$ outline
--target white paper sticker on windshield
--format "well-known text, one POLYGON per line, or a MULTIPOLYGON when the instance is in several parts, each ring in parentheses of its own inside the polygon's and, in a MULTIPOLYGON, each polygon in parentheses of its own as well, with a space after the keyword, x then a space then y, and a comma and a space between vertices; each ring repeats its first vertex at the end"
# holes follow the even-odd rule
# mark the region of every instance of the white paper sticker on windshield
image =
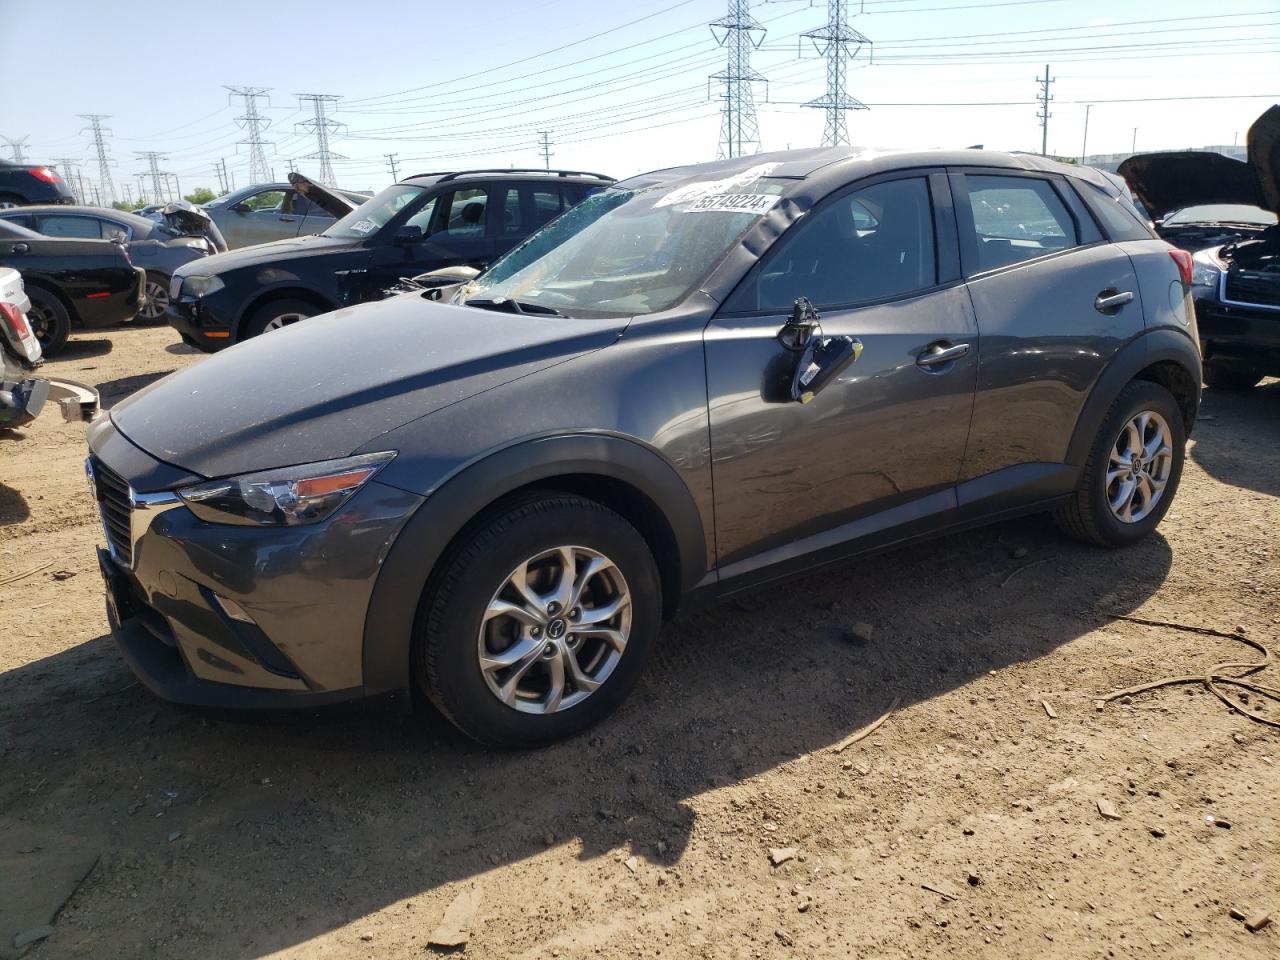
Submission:
POLYGON ((736 212, 763 215, 775 206, 781 198, 775 195, 765 194, 746 194, 720 193, 703 197, 691 203, 688 208, 688 212, 736 212))
POLYGON ((362 219, 352 224, 350 229, 361 234, 366 234, 375 230, 377 225, 372 221, 368 219, 362 219))
POLYGON ((768 176, 777 168, 778 164, 775 162, 756 165, 741 172, 722 179, 697 182, 676 188, 657 201, 654 206, 658 208, 678 203, 684 203, 704 196, 729 192, 736 187, 741 187, 768 176))

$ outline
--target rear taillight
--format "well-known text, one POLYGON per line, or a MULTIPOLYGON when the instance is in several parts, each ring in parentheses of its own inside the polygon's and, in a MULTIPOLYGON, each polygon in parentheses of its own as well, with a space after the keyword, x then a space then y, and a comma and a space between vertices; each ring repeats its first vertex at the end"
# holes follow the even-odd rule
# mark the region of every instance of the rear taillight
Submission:
POLYGON ((13 334, 19 342, 24 341, 31 337, 31 329, 25 316, 15 305, 0 301, 0 319, 13 334))
POLYGON ((1172 249, 1167 252, 1174 261, 1178 268, 1183 285, 1189 288, 1192 284, 1193 274, 1193 261, 1191 253, 1187 251, 1179 249, 1172 249))
POLYGON ((56 172, 47 167, 36 167, 29 171, 32 176, 41 181, 52 184, 60 183, 63 181, 56 172))

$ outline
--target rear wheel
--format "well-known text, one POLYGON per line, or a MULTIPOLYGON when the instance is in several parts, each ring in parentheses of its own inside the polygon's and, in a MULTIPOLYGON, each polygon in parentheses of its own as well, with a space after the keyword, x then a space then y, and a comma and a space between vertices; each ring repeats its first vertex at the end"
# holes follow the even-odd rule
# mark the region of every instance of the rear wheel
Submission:
POLYGON ((243 326, 239 339, 243 340, 278 330, 315 315, 320 311, 310 303, 298 299, 285 298, 267 302, 254 310, 243 326))
POLYGON ((1205 364, 1203 368, 1203 380, 1206 385, 1213 389, 1224 391, 1243 391, 1251 389, 1259 383, 1262 377, 1255 372, 1243 369, 1223 366, 1215 364, 1205 364))
POLYGON ((170 278, 162 274, 154 274, 147 272, 145 286, 145 300, 137 314, 137 319, 146 322, 156 322, 164 319, 169 302, 169 288, 170 278))
POLYGON ((1180 480, 1185 454, 1185 432, 1181 412, 1174 397, 1162 386, 1146 381, 1131 382, 1114 402, 1093 445, 1073 498, 1054 515, 1062 529, 1073 537, 1101 546, 1118 547, 1133 543, 1150 533, 1167 512, 1180 480))
POLYGON ((0 209, 7 209, 23 205, 24 201, 22 197, 14 194, 0 193, 0 209))
POLYGON ((496 747, 535 747, 575 733, 609 714, 634 687, 656 638, 661 617, 661 590, 655 561, 644 539, 625 519, 595 502, 568 495, 547 494, 502 508, 477 524, 439 564, 444 576, 434 585, 414 647, 414 671, 420 688, 455 725, 477 741, 496 747))
POLYGON ((60 351, 65 344, 70 332, 71 321, 69 312, 60 299, 49 291, 37 286, 29 286, 26 292, 31 303, 28 318, 32 329, 41 345, 43 356, 51 357, 60 351))

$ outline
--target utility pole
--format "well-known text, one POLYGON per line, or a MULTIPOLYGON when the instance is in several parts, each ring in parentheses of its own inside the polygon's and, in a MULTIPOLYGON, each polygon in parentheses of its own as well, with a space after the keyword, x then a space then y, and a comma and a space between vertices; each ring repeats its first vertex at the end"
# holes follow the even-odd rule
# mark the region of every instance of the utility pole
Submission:
POLYGON ((139 158, 147 161, 149 165, 149 175, 151 179, 154 202, 159 203, 166 194, 162 190, 162 177, 168 178, 168 174, 160 169, 158 164, 159 160, 167 158, 167 154, 154 151, 140 152, 136 154, 139 158))
POLYGON ((543 130, 538 131, 539 137, 538 149, 543 159, 544 165, 544 169, 550 170, 550 159, 554 155, 551 149, 551 131, 543 130))
POLYGON ((296 161, 290 157, 286 162, 291 173, 296 172, 296 161))
POLYGON ((753 89, 753 83, 766 82, 765 78, 751 67, 750 56, 753 49, 758 49, 767 31, 750 13, 750 0, 728 0, 727 15, 709 24, 714 40, 727 51, 726 68, 710 76, 709 81, 723 82, 722 119, 717 159, 759 152, 761 147, 753 89))
POLYGON ((1055 79, 1050 76, 1050 66, 1046 64, 1044 78, 1036 77, 1037 82, 1040 86, 1039 98, 1041 106, 1037 115, 1040 120, 1042 129, 1042 143, 1041 156, 1047 155, 1047 139, 1048 121, 1052 114, 1049 109, 1049 103, 1053 99, 1050 93, 1050 88, 1055 79))
POLYGON ((1080 159, 1080 163, 1083 164, 1087 153, 1087 142, 1089 119, 1092 104, 1086 104, 1086 110, 1084 122, 1084 129, 1081 152, 1080 159))
POLYGON ((122 185, 122 191, 123 189, 125 203, 131 207, 134 206, 131 193, 131 185, 126 182, 122 185))
POLYGON ((28 137, 25 136, 20 139, 16 140, 6 137, 3 138, 10 148, 12 160, 17 163, 25 163, 26 159, 25 150, 27 146, 28 137))
POLYGON ((332 165, 332 159, 347 159, 342 155, 334 153, 330 150, 329 139, 331 133, 337 134, 345 130, 345 124, 328 119, 327 112, 329 107, 336 104, 340 97, 335 95, 321 94, 298 94, 299 106, 309 102, 313 105, 314 115, 312 119, 295 124, 295 128, 312 132, 316 135, 317 147, 316 152, 306 156, 305 159, 318 159, 320 163, 319 179, 322 184, 333 186, 336 180, 332 165))
POLYGON ((236 118, 236 123, 246 132, 246 138, 238 142, 249 147, 249 177, 252 182, 262 182, 268 179, 269 171, 264 148, 273 142, 264 140, 262 135, 271 123, 271 119, 262 117, 258 112, 257 101, 267 95, 269 88, 244 87, 235 87, 227 86, 229 97, 239 97, 243 99, 245 112, 243 116, 236 118))
MULTIPOLYGON (((144 206, 148 195, 145 189, 145 183, 146 173, 136 173, 134 176, 138 179, 138 192, 139 200, 144 206)), ((159 197, 152 197, 152 202, 159 202, 159 197)))
POLYGON ((396 160, 398 153, 388 153, 383 155, 387 160, 387 164, 393 179, 393 183, 398 182, 399 178, 398 173, 398 168, 396 160))
POLYGON ((827 0, 828 18, 826 26, 803 34, 802 38, 810 39, 819 55, 827 59, 827 87, 825 95, 807 102, 802 106, 826 110, 826 120, 822 142, 824 146, 849 145, 845 113, 850 110, 867 110, 866 105, 849 95, 846 90, 847 62, 855 57, 863 46, 872 44, 869 38, 847 24, 849 0, 827 0))
POLYGON ((1132 128, 1133 132, 1131 147, 1131 154, 1136 154, 1136 138, 1138 130, 1138 127, 1132 128))
POLYGON ((99 168, 99 182, 102 194, 106 196, 108 204, 114 203, 116 198, 114 185, 110 171, 110 167, 114 161, 108 157, 105 144, 105 137, 110 136, 112 131, 103 127, 101 121, 107 119, 109 115, 88 114, 79 116, 90 121, 90 127, 92 131, 99 168))
POLYGON ((220 159, 214 166, 215 174, 218 180, 219 189, 219 193, 227 193, 227 188, 225 174, 225 159, 220 159))

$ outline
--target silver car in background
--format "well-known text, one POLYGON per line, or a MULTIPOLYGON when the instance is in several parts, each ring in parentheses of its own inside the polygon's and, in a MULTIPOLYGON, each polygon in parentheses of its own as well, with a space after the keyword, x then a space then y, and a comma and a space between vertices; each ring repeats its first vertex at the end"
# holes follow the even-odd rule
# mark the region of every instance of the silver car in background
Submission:
POLYGON ((369 199, 369 194, 329 188, 334 195, 351 200, 351 206, 337 214, 304 197, 288 181, 252 185, 222 196, 204 205, 204 209, 221 231, 229 250, 277 240, 321 233, 349 211, 369 199))

